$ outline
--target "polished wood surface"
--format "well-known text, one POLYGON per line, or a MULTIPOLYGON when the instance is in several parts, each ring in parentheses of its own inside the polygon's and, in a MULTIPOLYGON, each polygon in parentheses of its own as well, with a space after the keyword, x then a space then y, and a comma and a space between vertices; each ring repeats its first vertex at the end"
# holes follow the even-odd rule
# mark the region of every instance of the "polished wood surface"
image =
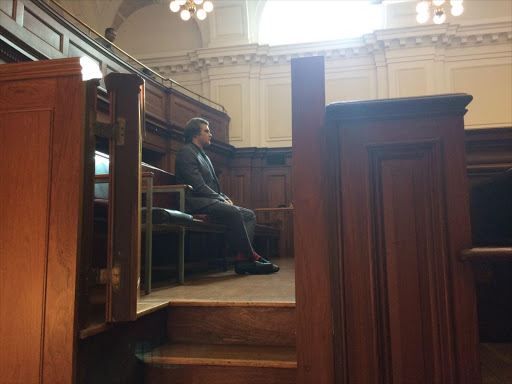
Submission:
POLYGON ((213 366, 229 366, 271 368, 296 368, 296 353, 295 348, 290 347, 240 345, 198 344, 169 344, 151 351, 151 354, 144 356, 145 363, 154 364, 162 364, 175 365, 179 364, 213 366))
POLYGON ((209 366, 195 366, 174 366, 173 368, 165 367, 152 367, 150 370, 146 369, 145 384, 157 384, 169 382, 176 384, 241 384, 296 384, 296 373, 294 369, 283 368, 239 367, 209 366))
POLYGON ((332 141, 331 153, 339 153, 338 167, 332 177, 338 179, 341 193, 338 224, 341 228, 340 272, 343 277, 342 291, 345 302, 344 332, 347 338, 348 382, 378 383, 383 382, 446 383, 480 383, 477 322, 474 283, 471 267, 459 260, 459 253, 471 243, 468 192, 464 151, 463 117, 466 105, 473 99, 468 95, 442 95, 438 96, 332 104, 327 107, 326 114, 332 141))
POLYGON ((111 73, 105 80, 108 89, 111 94, 111 103, 113 107, 110 120, 114 123, 121 119, 125 119, 126 125, 123 144, 116 140, 111 140, 110 147, 110 159, 111 177, 109 185, 109 226, 111 235, 107 263, 107 268, 120 267, 120 288, 116 288, 112 283, 108 285, 109 289, 107 297, 107 321, 127 321, 136 319, 136 309, 140 280, 140 250, 141 240, 140 236, 141 194, 141 165, 142 128, 140 119, 141 113, 141 92, 145 82, 139 77, 134 75, 111 73))
POLYGON ((257 222, 263 224, 279 228, 279 252, 278 254, 280 258, 290 257, 294 257, 294 242, 293 219, 293 208, 258 208, 254 210, 257 218, 257 222))
POLYGON ((329 212, 336 201, 330 199, 328 193, 331 182, 326 176, 324 158, 326 143, 320 132, 324 122, 325 92, 324 63, 323 57, 313 57, 301 60, 292 59, 292 126, 293 152, 294 240, 295 250, 296 274, 297 350, 297 383, 335 383, 334 345, 332 340, 333 324, 333 303, 331 293, 332 285, 337 284, 331 278, 331 271, 337 271, 331 264, 331 240, 336 238, 329 212))
POLYGON ((2 214, 0 234, 2 239, 0 247, 1 262, 0 275, 0 339, 2 346, 0 350, 0 377, 7 382, 17 381, 35 383, 40 381, 40 368, 43 331, 41 326, 44 322, 45 274, 47 263, 47 249, 48 195, 50 184, 48 177, 39 179, 38 175, 49 175, 50 167, 51 111, 40 111, 7 113, 3 110, 0 122, 0 142, 11 144, 2 148, 0 159, 3 170, 0 175, 0 181, 3 187, 3 197, 0 201, 0 210, 2 214), (26 157, 27 163, 19 161, 19 150, 25 146, 32 149, 26 157), (13 126, 17 127, 16 131, 8 128, 13 126), (18 200, 24 204, 12 204, 18 200), (34 131, 40 132, 37 136, 34 131), (32 224, 27 226, 26 221, 32 224))
POLYGON ((1 345, 0 374, 2 381, 16 383, 73 383, 76 360, 77 310, 76 297, 77 263, 80 257, 79 237, 81 225, 84 150, 82 140, 84 133, 85 93, 86 83, 82 82, 81 68, 78 58, 60 61, 7 65, 0 65, 0 158, 2 162, 1 184, 3 189, 1 229, 0 276, 0 341, 1 345))
POLYGON ((236 148, 229 162, 230 182, 230 196, 235 203, 239 205, 251 208, 277 208, 284 205, 288 207, 293 202, 292 191, 292 152, 291 148, 236 148))
POLYGON ((221 344, 282 346, 295 347, 295 307, 286 305, 271 305, 267 306, 262 303, 257 305, 247 305, 243 306, 227 304, 223 306, 219 305, 215 306, 193 305, 185 306, 173 305, 168 308, 168 333, 170 342, 179 344, 199 342, 206 344, 221 344))

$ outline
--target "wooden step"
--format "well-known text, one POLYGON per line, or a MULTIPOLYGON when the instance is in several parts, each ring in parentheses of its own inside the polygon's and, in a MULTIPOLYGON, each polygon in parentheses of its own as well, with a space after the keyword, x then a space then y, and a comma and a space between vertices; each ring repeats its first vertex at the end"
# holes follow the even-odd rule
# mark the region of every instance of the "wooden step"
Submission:
POLYGON ((173 304, 168 309, 168 335, 171 342, 177 344, 195 343, 214 344, 258 345, 295 347, 295 305, 275 303, 271 304, 211 303, 206 303, 202 305, 184 305, 173 304))
POLYGON ((295 383, 296 369, 296 351, 294 347, 280 346, 230 345, 204 344, 169 344, 156 349, 142 357, 145 364, 145 384, 152 384, 186 384, 206 383, 211 384, 291 384, 295 383))

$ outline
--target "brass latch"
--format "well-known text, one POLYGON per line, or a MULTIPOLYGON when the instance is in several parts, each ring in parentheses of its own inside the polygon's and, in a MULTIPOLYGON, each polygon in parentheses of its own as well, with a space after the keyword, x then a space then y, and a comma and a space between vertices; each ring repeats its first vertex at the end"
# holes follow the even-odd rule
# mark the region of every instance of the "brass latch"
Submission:
POLYGON ((116 145, 121 146, 125 145, 125 136, 126 122, 125 118, 117 118, 116 124, 107 124, 91 120, 92 128, 94 135, 106 138, 110 138, 115 140, 116 145))
POLYGON ((120 289, 121 280, 120 275, 120 266, 115 266, 111 269, 98 269, 94 270, 96 277, 95 281, 99 284, 111 284, 114 291, 116 291, 120 289))

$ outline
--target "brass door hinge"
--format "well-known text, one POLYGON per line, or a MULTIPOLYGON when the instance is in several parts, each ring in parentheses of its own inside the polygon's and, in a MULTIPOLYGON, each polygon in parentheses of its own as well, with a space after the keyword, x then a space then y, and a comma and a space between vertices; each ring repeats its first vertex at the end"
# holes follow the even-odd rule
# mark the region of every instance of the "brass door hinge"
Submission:
POLYGON ((101 137, 114 139, 117 146, 123 146, 125 143, 125 138, 126 122, 125 118, 117 118, 116 124, 107 124, 99 122, 98 123, 94 117, 94 119, 90 119, 91 123, 91 128, 94 134, 101 137))
POLYGON ((120 290, 121 281, 120 274, 120 266, 115 266, 111 269, 96 269, 92 271, 95 275, 95 280, 97 284, 111 284, 114 291, 120 290))

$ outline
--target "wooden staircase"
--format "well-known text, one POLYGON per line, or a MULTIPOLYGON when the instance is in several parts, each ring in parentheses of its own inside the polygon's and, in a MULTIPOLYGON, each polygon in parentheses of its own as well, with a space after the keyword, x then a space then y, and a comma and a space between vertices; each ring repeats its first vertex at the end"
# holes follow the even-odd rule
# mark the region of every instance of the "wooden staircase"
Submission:
POLYGON ((291 384, 296 382, 295 313, 295 304, 266 303, 188 303, 174 304, 168 308, 168 329, 169 343, 141 356, 145 364, 145 384, 194 384, 198 383, 221 384, 291 384))

